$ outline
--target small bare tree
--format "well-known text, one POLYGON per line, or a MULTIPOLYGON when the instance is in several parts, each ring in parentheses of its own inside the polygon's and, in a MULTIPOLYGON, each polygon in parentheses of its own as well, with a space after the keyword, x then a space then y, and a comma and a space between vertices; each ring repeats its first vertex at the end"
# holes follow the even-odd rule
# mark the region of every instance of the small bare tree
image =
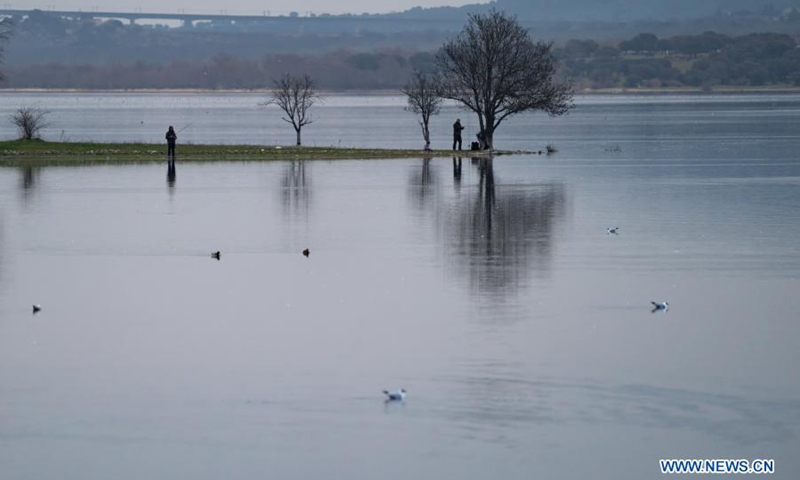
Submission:
POLYGON ((279 79, 273 79, 274 88, 269 99, 264 105, 276 104, 287 115, 281 118, 293 126, 296 132, 296 145, 301 146, 301 131, 302 127, 313 122, 308 111, 316 102, 321 100, 313 81, 309 75, 295 76, 287 73, 279 79))
POLYGON ((50 125, 46 121, 46 117, 50 112, 35 107, 20 107, 9 117, 12 124, 16 126, 21 140, 29 140, 39 138, 39 132, 50 125))
POLYGON ((430 151, 430 138, 429 125, 430 117, 439 114, 443 100, 442 97, 438 95, 435 83, 432 77, 416 69, 413 73, 409 82, 401 91, 407 96, 408 104, 405 110, 422 116, 419 122, 425 142, 425 151, 430 151))

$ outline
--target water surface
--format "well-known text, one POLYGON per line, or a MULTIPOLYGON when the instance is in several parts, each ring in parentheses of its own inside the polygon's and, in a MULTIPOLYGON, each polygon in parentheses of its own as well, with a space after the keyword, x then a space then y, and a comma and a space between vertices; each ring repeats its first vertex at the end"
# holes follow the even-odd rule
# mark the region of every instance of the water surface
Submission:
MULTIPOLYGON (((778 478, 794 478, 799 467, 800 387, 797 374, 800 255, 800 166, 796 159, 800 113, 796 97, 705 99, 595 100, 552 122, 533 115, 508 126, 508 132, 527 131, 560 147, 556 156, 499 157, 492 161, 462 159, 179 164, 171 179, 164 164, 0 169, 0 464, 9 478, 63 479, 372 478, 577 478, 628 479, 659 478, 658 458, 775 458, 778 478), (407 388, 406 405, 383 405, 381 389, 407 388), (649 300, 669 300, 669 312, 651 314, 649 300), (619 236, 605 233, 609 226, 620 226, 619 236), (32 316, 33 302, 44 308, 32 316)), ((399 126, 403 110, 391 117, 399 126)))

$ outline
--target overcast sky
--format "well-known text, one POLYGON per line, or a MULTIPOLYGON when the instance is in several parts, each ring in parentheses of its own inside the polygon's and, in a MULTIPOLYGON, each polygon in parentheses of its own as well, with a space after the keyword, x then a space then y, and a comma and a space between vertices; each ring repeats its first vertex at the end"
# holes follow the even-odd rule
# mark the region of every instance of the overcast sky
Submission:
POLYGON ((449 5, 458 6, 470 3, 481 3, 488 0, 465 1, 459 0, 347 0, 343 1, 319 0, 296 0, 290 1, 260 0, 224 0, 208 1, 186 0, 40 0, 29 1, 0 0, 0 6, 6 8, 23 9, 90 10, 125 11, 123 12, 140 11, 171 13, 181 11, 185 13, 217 13, 262 15, 266 10, 271 14, 287 14, 293 10, 305 15, 309 11, 317 14, 324 13, 381 13, 404 10, 417 6, 428 7, 449 5))

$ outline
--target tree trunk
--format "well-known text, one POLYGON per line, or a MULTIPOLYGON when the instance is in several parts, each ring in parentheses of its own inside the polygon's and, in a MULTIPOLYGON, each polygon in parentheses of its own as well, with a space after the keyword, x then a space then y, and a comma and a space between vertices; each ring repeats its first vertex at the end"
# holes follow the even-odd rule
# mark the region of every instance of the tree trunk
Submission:
POLYGON ((301 129, 297 128, 299 129, 296 129, 296 144, 297 146, 301 146, 301 129))
POLYGON ((493 148, 493 130, 490 129, 484 133, 485 136, 483 148, 487 150, 492 150, 493 148))
POLYGON ((424 150, 426 151, 430 151, 430 137, 429 128, 427 123, 422 123, 422 128, 423 136, 425 141, 425 145, 424 150))
POLYGON ((493 150, 493 136, 496 125, 494 124, 495 120, 493 115, 486 115, 486 123, 484 133, 484 143, 485 141, 484 149, 489 150, 493 150))

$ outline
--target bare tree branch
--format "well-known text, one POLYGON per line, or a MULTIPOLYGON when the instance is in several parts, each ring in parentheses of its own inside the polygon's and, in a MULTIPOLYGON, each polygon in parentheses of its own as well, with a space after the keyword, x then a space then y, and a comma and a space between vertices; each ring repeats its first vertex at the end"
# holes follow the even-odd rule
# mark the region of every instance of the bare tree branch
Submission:
POLYGON ((264 105, 277 105, 286 115, 281 119, 292 125, 295 130, 297 138, 297 146, 301 145, 301 128, 313 122, 308 110, 321 99, 310 76, 306 74, 301 77, 287 74, 278 79, 273 79, 274 88, 271 93, 271 97, 264 105))
POLYGON ((49 123, 46 122, 46 117, 50 112, 35 107, 21 107, 9 116, 11 123, 17 127, 21 140, 30 140, 38 138, 41 130, 49 126, 49 123))
POLYGON ((432 77, 415 69, 408 84, 400 90, 407 96, 408 104, 406 110, 421 116, 420 124, 425 142, 425 151, 430 150, 430 138, 429 125, 430 117, 439 113, 443 99, 437 92, 438 90, 432 77))
POLYGON ((492 9, 488 14, 470 14, 468 23, 456 38, 445 43, 437 54, 437 64, 441 77, 438 87, 438 94, 444 98, 453 100, 478 114, 481 131, 488 146, 493 148, 493 133, 503 121, 510 116, 530 110, 541 110, 552 116, 565 114, 572 106, 572 86, 567 83, 557 83, 554 79, 559 64, 551 52, 552 44, 532 41, 527 30, 520 26, 515 17, 492 9))

